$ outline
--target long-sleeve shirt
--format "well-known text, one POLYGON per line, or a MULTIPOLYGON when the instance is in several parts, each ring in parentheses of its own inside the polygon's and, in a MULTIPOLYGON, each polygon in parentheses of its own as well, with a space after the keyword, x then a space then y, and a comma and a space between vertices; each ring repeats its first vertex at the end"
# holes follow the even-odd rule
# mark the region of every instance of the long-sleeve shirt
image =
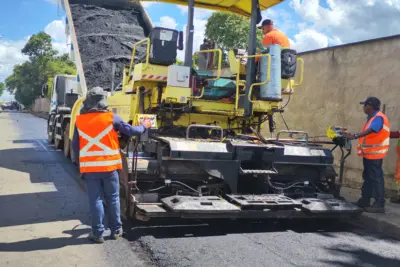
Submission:
MULTIPOLYGON (((129 124, 123 121, 121 117, 114 113, 113 118, 113 122, 114 130, 122 133, 130 137, 139 135, 143 133, 146 129, 143 125, 136 126, 132 126, 129 124)), ((73 138, 72 143, 72 148, 73 150, 76 163, 79 163, 79 135, 77 129, 77 127, 75 126, 73 138)))
MULTIPOLYGON (((383 118, 379 116, 376 116, 371 123, 369 128, 370 128, 376 133, 380 131, 383 127, 383 118)), ((378 110, 371 115, 373 116, 367 116, 367 121, 368 121, 373 117, 380 111, 378 110)))

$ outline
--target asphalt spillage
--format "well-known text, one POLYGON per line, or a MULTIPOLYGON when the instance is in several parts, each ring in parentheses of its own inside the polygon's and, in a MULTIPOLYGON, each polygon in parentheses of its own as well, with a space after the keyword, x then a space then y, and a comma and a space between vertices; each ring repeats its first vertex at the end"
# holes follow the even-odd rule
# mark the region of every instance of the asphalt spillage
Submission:
MULTIPOLYGON (((112 63, 116 63, 114 87, 122 81, 123 70, 124 66, 129 66, 134 43, 145 38, 145 34, 143 29, 144 25, 139 18, 139 12, 131 7, 110 7, 106 8, 92 5, 71 4, 71 11, 82 63, 88 89, 96 86, 100 86, 107 90, 111 87, 112 73, 112 63)), ((138 50, 137 57, 141 57, 145 52, 145 46, 138 46, 138 50)))

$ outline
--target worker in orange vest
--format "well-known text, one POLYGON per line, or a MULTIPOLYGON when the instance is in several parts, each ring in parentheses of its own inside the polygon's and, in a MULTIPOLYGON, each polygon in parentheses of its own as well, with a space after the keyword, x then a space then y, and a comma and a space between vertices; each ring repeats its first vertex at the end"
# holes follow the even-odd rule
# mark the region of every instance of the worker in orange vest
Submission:
POLYGON ((92 231, 89 236, 91 240, 97 243, 104 243, 103 235, 104 229, 103 221, 104 215, 104 210, 102 199, 103 193, 108 209, 108 221, 112 238, 116 239, 122 235, 122 223, 120 217, 119 182, 118 170, 122 170, 122 162, 118 137, 118 131, 130 137, 139 135, 152 125, 148 119, 142 121, 142 125, 134 127, 124 122, 118 115, 108 111, 108 107, 105 97, 105 93, 103 89, 99 87, 95 87, 89 91, 83 103, 83 107, 76 119, 76 123, 72 145, 80 171, 84 176, 86 183, 92 222, 92 231))
MULTIPOLYGON (((269 49, 269 45, 276 44, 281 46, 281 48, 290 48, 290 43, 289 39, 286 35, 286 34, 274 27, 274 25, 273 21, 269 19, 266 19, 262 21, 261 25, 257 27, 257 28, 262 30, 263 36, 262 45, 264 49, 269 49)), ((260 59, 259 57, 256 57, 254 61, 258 63, 260 59)), ((257 51, 257 54, 260 54, 260 51, 257 51)), ((267 53, 269 52, 265 52, 263 53, 267 53)))
POLYGON ((259 27, 258 25, 258 29, 262 29, 264 37, 263 35, 262 45, 266 48, 268 48, 270 44, 277 44, 285 48, 290 48, 290 43, 289 39, 285 34, 274 27, 274 25, 273 21, 269 19, 265 19, 259 27))
POLYGON ((368 212, 379 213, 385 213, 385 208, 384 176, 382 167, 383 159, 387 154, 389 149, 390 133, 390 126, 388 118, 380 110, 380 100, 375 97, 369 97, 364 101, 359 104, 364 105, 364 111, 367 115, 367 119, 360 133, 356 134, 345 133, 345 136, 349 139, 358 139, 357 154, 363 158, 363 167, 364 165, 363 176, 364 182, 362 188, 362 197, 357 201, 357 205, 363 208, 368 212), (376 200, 371 207, 370 200, 373 196, 376 200))

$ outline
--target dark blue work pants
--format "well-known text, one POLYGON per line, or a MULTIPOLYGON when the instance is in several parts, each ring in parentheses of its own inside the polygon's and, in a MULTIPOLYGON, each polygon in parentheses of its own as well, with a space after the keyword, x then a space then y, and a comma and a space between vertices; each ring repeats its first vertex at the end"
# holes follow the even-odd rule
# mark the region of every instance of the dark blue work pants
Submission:
POLYGON ((104 193, 104 198, 107 204, 108 218, 108 223, 112 234, 116 233, 121 230, 122 224, 120 216, 119 184, 119 176, 118 171, 110 171, 112 172, 90 173, 85 173, 84 175, 86 183, 92 220, 92 231, 94 235, 98 237, 102 236, 105 228, 103 223, 104 215, 102 196, 104 193))
POLYGON ((383 159, 374 159, 374 160, 363 158, 363 166, 364 164, 363 176, 364 182, 362 188, 362 197, 364 200, 369 202, 371 198, 375 198, 376 204, 382 207, 385 205, 384 192, 384 178, 383 171, 382 167, 383 159))

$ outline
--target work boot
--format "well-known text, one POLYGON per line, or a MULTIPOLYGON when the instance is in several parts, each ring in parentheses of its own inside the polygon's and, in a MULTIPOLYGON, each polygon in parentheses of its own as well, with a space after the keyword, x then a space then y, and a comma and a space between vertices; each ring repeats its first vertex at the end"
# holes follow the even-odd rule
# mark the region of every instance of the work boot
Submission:
POLYGON ((364 210, 369 213, 385 213, 385 209, 383 205, 377 204, 376 202, 370 207, 366 207, 364 210))
POLYGON ((120 237, 121 237, 123 232, 122 229, 119 230, 114 233, 111 233, 111 238, 115 240, 116 240, 120 237))
POLYGON ((361 198, 356 202, 352 204, 354 204, 360 207, 361 208, 365 208, 370 207, 370 201, 363 198, 361 198))
POLYGON ((104 243, 104 238, 102 237, 97 237, 92 233, 90 233, 88 237, 90 240, 96 243, 104 243))

